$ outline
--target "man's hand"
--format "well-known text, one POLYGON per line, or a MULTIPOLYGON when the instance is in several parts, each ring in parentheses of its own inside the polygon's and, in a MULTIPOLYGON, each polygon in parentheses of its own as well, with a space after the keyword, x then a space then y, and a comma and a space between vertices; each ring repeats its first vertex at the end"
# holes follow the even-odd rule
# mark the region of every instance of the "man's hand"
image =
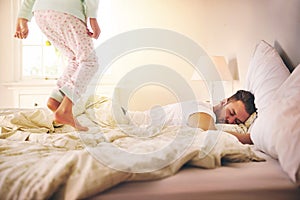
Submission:
POLYGON ((92 31, 92 33, 89 29, 88 31, 88 35, 93 38, 95 39, 99 39, 98 38, 101 32, 101 30, 99 26, 96 18, 90 18, 89 20, 92 31))
POLYGON ((28 20, 23 18, 18 18, 16 27, 16 31, 14 37, 21 39, 23 39, 27 38, 29 31, 27 23, 28 23, 28 20))
POLYGON ((225 131, 233 135, 243 144, 253 144, 253 141, 251 140, 250 133, 243 134, 229 131, 225 131))

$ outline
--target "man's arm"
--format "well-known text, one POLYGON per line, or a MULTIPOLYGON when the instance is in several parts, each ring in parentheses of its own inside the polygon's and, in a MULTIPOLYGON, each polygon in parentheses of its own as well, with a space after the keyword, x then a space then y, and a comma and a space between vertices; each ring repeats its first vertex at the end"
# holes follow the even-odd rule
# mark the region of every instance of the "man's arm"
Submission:
POLYGON ((209 114, 200 112, 196 112, 198 113, 191 114, 188 119, 188 125, 194 128, 200 128, 206 131, 207 130, 216 130, 215 124, 213 119, 209 114))
POLYGON ((252 141, 249 133, 243 134, 234 132, 226 131, 227 132, 235 136, 241 143, 246 144, 253 144, 253 143, 252 141))
MULTIPOLYGON (((195 113, 189 116, 188 123, 188 125, 194 128, 200 128, 204 130, 204 131, 209 130, 217 130, 213 119, 210 115, 206 113, 198 112, 199 113, 195 113)), ((230 134, 234 135, 241 143, 246 144, 253 144, 252 139, 251 141, 250 135, 249 133, 243 134, 234 132, 226 131, 227 132, 230 134)))

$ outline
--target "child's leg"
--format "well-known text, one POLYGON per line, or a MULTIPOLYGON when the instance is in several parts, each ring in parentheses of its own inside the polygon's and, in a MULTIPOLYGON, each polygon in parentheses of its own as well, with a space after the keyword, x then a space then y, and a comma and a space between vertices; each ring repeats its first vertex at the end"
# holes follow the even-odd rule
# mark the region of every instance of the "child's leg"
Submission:
POLYGON ((61 103, 62 102, 60 102, 55 99, 51 97, 50 97, 47 102, 47 107, 53 112, 55 112, 58 108, 61 103))
POLYGON ((95 54, 92 38, 87 34, 86 29, 86 25, 81 21, 75 18, 71 21, 73 25, 70 29, 72 29, 71 32, 75 32, 78 34, 73 34, 71 38, 67 43, 69 47, 75 55, 74 59, 70 60, 66 71, 68 72, 63 75, 58 81, 58 85, 61 91, 75 102, 76 102, 81 95, 85 93, 88 85, 96 73, 98 69, 98 65, 96 53, 95 54))
POLYGON ((67 46, 66 37, 63 33, 64 28, 61 23, 68 24, 65 18, 69 15, 62 13, 48 10, 50 11, 35 11, 34 15, 36 19, 36 22, 41 30, 51 42, 64 56, 68 61, 68 67, 65 68, 63 73, 57 82, 57 88, 52 91, 49 98, 47 103, 47 107, 54 112, 58 109, 59 106, 63 99, 64 95, 60 90, 61 86, 65 84, 67 81, 71 80, 72 74, 77 70, 78 66, 75 61, 75 55, 73 51, 67 46))
POLYGON ((68 65, 64 71, 63 75, 58 79, 57 84, 58 88, 74 102, 86 91, 87 86, 98 69, 97 57, 94 49, 94 45, 91 37, 87 33, 87 29, 86 24, 74 16, 54 11, 37 11, 35 15, 37 23, 43 32, 56 48, 58 48, 68 60, 68 65))
POLYGON ((57 82, 57 85, 60 91, 62 91, 65 96, 63 102, 67 96, 67 99, 72 102, 63 104, 50 98, 48 102, 51 106, 52 110, 56 110, 55 115, 56 121, 60 123, 65 123, 73 126, 77 123, 72 114, 72 110, 70 108, 78 99, 85 91, 89 82, 96 72, 98 68, 98 65, 96 55, 94 51, 93 43, 92 39, 88 36, 85 24, 76 17, 66 14, 53 11, 40 12, 35 13, 37 23, 45 34, 55 47, 59 49, 68 60, 68 65, 62 75, 57 82), (63 115, 65 119, 61 119, 63 115))
POLYGON ((71 106, 78 100, 80 96, 84 94, 88 85, 92 78, 95 74, 98 68, 97 58, 94 49, 92 39, 87 35, 86 31, 86 27, 84 23, 77 19, 71 19, 70 24, 74 24, 73 25, 70 32, 77 32, 77 34, 68 35, 70 38, 67 37, 66 44, 71 51, 75 54, 73 60, 69 56, 68 65, 64 73, 60 78, 57 83, 60 88, 60 91, 64 92, 65 97, 55 113, 55 118, 58 123, 68 124, 82 131, 87 131, 89 128, 80 125, 73 115, 71 106))
POLYGON ((57 88, 55 89, 54 89, 50 95, 50 98, 48 99, 47 106, 51 111, 55 112, 59 106, 62 101, 64 97, 64 94, 57 88))

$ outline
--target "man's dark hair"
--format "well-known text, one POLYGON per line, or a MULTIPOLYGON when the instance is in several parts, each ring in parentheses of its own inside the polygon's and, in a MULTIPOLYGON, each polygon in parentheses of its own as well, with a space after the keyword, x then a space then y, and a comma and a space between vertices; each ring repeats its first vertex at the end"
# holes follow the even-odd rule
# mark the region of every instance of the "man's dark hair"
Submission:
POLYGON ((243 90, 238 90, 236 93, 227 99, 228 102, 233 101, 237 101, 239 100, 243 102, 245 106, 246 112, 251 115, 253 113, 257 110, 257 109, 254 102, 255 97, 254 96, 251 92, 243 90))

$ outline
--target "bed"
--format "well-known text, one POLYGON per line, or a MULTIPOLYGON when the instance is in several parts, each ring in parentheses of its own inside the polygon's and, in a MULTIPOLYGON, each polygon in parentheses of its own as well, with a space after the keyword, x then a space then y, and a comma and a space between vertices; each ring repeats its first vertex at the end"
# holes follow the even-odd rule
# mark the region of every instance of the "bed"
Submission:
MULTIPOLYGON (((299 121, 300 67, 296 67, 294 71, 290 74, 276 50, 265 41, 261 41, 256 47, 249 68, 245 89, 249 90, 255 94, 258 110, 256 119, 246 127, 251 134, 254 145, 243 145, 233 136, 225 132, 229 128, 225 126, 215 131, 205 131, 185 126, 148 127, 146 133, 151 133, 151 137, 143 137, 143 129, 129 123, 122 109, 117 112, 112 113, 113 104, 109 98, 98 96, 92 96, 78 104, 74 112, 80 122, 89 127, 89 132, 77 132, 71 127, 54 124, 52 118, 52 113, 46 109, 1 109, 0 162, 0 189, 1 199, 152 199, 156 198, 169 199, 268 199, 299 199, 300 194, 299 183, 300 146, 299 121), (134 137, 127 132, 140 133, 140 137, 134 137), (281 113, 285 114, 284 120, 281 113), (274 113, 274 109, 280 110, 274 113)), ((237 126, 229 127, 239 130, 237 126)))
MULTIPOLYGON (((155 181, 124 183, 91 198, 94 199, 207 199, 299 199, 300 195, 299 173, 300 165, 300 136, 299 132, 300 112, 299 108, 300 92, 300 69, 299 65, 291 72, 290 72, 276 49, 266 41, 262 40, 257 45, 253 53, 248 70, 244 89, 251 91, 255 96, 255 102, 258 109, 256 115, 245 123, 246 127, 246 132, 251 132, 251 138, 254 144, 251 148, 255 154, 261 158, 265 159, 265 162, 227 162, 226 159, 222 159, 222 166, 212 169, 201 169, 186 165, 185 164, 177 175, 160 180, 155 181)), ((240 131, 237 126, 235 131, 240 131)), ((226 127, 222 129, 226 132, 226 127)))

